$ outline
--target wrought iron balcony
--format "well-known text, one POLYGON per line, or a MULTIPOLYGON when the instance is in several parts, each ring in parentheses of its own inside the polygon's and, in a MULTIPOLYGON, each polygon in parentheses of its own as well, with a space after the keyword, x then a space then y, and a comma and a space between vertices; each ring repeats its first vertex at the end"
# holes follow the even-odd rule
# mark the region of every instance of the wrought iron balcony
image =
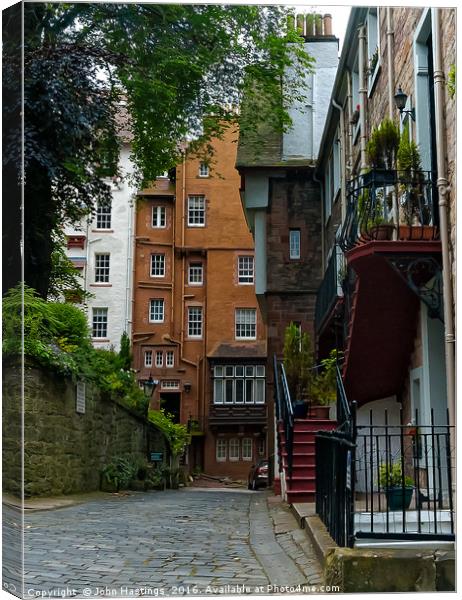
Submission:
POLYGON ((341 284, 344 275, 345 265, 343 254, 339 246, 337 245, 334 247, 325 272, 323 280, 318 291, 315 310, 315 328, 318 333, 335 306, 338 299, 343 296, 341 284))
POLYGON ((373 169, 349 181, 347 213, 343 226, 340 239, 340 246, 345 252, 356 246, 374 240, 434 240, 439 238, 438 229, 438 208, 436 188, 431 172, 423 171, 417 172, 373 169))

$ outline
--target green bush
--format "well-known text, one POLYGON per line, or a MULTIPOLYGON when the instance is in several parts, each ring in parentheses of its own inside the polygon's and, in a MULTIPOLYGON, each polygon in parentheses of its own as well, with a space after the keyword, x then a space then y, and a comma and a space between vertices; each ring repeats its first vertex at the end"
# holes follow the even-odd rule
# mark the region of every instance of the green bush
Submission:
POLYGON ((190 443, 191 436, 185 425, 174 423, 173 416, 162 410, 148 410, 148 420, 155 425, 159 430, 163 432, 169 443, 170 449, 173 457, 176 458, 181 455, 186 445, 190 443))
POLYGON ((130 457, 125 457, 121 456, 114 459, 102 469, 101 474, 103 478, 110 484, 114 485, 117 491, 121 489, 126 489, 128 486, 130 481, 136 477, 138 467, 137 462, 130 457))
MULTIPOLYGON (((382 489, 385 489, 395 487, 401 487, 403 483, 401 462, 399 461, 391 464, 385 463, 380 465, 379 472, 379 484, 382 489)), ((412 478, 408 476, 404 476, 404 484, 406 487, 413 486, 414 482, 412 478)))

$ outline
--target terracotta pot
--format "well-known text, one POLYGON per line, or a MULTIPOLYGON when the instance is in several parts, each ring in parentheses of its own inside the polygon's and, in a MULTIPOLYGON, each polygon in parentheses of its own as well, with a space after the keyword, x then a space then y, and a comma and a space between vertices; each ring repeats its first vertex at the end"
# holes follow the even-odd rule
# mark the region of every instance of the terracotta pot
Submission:
POLYGON ((383 224, 372 227, 369 233, 372 239, 379 240, 391 240, 393 236, 393 232, 396 227, 392 224, 383 224))
POLYGON ((316 405, 310 407, 309 416, 309 418, 324 419, 329 419, 330 410, 330 406, 326 406, 316 405))
POLYGON ((437 227, 426 225, 422 226, 416 225, 418 226, 399 225, 398 240, 433 240, 438 239, 437 231, 437 227))

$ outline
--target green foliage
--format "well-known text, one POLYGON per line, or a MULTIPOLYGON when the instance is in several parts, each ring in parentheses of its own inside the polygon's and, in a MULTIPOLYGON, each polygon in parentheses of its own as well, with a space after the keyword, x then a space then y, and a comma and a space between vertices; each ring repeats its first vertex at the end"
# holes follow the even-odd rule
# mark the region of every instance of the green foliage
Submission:
MULTIPOLYGON (((379 470, 379 484, 382 489, 385 489, 395 487, 402 487, 402 468, 401 463, 402 462, 398 461, 392 464, 381 464, 379 470)), ((404 476, 404 486, 413 486, 414 482, 412 478, 408 476, 404 476)))
POLYGON ((84 289, 80 272, 74 266, 66 254, 65 249, 65 241, 63 231, 53 232, 53 248, 51 256, 51 271, 48 292, 48 300, 60 301, 63 296, 68 301, 73 302, 82 303, 93 295, 84 289))
POLYGON ((336 349, 330 351, 328 358, 321 360, 321 365, 322 371, 313 377, 310 394, 312 400, 316 402, 319 405, 331 405, 336 401, 337 393, 336 366, 341 353, 338 353, 336 349))
POLYGON ((290 393, 292 400, 298 400, 307 399, 309 392, 312 376, 313 359, 311 339, 307 332, 303 332, 292 321, 287 327, 285 331, 283 354, 283 361, 290 393))
POLYGON ((92 382, 113 398, 142 415, 146 415, 149 401, 138 385, 128 359, 130 355, 126 339, 120 353, 107 350, 97 350, 92 347, 86 316, 80 309, 71 304, 59 302, 48 302, 39 297, 35 291, 26 286, 16 286, 6 294, 3 304, 3 356, 25 356, 33 359, 43 366, 61 375, 70 376, 75 380, 84 379, 92 382), (24 325, 24 344, 22 344, 22 321, 24 325))
POLYGON ((132 361, 132 357, 130 339, 127 333, 123 332, 120 343, 119 360, 119 364, 121 369, 128 371, 131 367, 132 361))
POLYGON ((414 141, 410 139, 409 130, 409 126, 407 123, 400 138, 400 140, 397 155, 397 163, 399 171, 403 173, 407 178, 422 170, 420 152, 418 146, 414 141))
MULTIPOLYGON (((111 199, 111 189, 106 177, 118 174, 118 160, 122 131, 128 131, 132 140, 133 184, 141 188, 180 161, 184 139, 198 139, 192 146, 196 149, 216 135, 228 124, 239 120, 241 129, 254 126, 256 121, 270 120, 281 130, 291 124, 287 109, 290 98, 300 97, 299 82, 313 62, 305 52, 302 41, 294 29, 286 25, 285 7, 248 5, 108 3, 103 2, 65 3, 24 3, 24 37, 16 36, 6 30, 4 45, 5 121, 22 110, 21 99, 16 92, 17 74, 24 67, 24 118, 25 222, 25 281, 43 297, 48 297, 52 269, 53 233, 58 231, 63 221, 76 222, 93 211, 96 203, 111 199), (252 121, 243 122, 237 108, 249 87, 251 81, 272 101, 255 108, 252 121), (281 87, 285 69, 293 65, 293 76, 281 87), (214 119, 203 119, 207 115, 214 115, 214 119)), ((21 145, 17 143, 17 136, 9 135, 4 140, 3 158, 6 169, 21 163, 21 145)))
POLYGON ((117 491, 120 489, 127 489, 130 481, 136 477, 138 470, 138 463, 128 456, 121 456, 115 458, 107 465, 102 469, 101 474, 104 479, 110 484, 114 485, 117 491))
POLYGON ((367 143, 366 149, 370 166, 376 169, 396 169, 396 160, 400 136, 399 128, 391 119, 387 118, 380 123, 378 127, 374 128, 367 143))
POLYGON ((450 68, 448 75, 448 80, 447 85, 449 94, 451 98, 454 98, 456 93, 456 67, 455 63, 453 63, 450 68))
POLYGON ((179 457, 187 445, 191 442, 191 437, 185 425, 174 423, 173 416, 162 410, 148 410, 148 420, 156 426, 159 430, 163 432, 169 444, 172 455, 174 458, 179 457))

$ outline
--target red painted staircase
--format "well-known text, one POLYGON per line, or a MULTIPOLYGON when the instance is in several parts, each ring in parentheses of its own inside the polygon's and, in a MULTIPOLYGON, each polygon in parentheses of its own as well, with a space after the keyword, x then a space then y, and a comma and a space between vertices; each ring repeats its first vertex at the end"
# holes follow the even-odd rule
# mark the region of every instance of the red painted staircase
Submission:
POLYGON ((318 419, 306 418, 306 419, 294 419, 292 467, 292 475, 288 474, 288 455, 286 447, 284 429, 281 421, 278 425, 278 429, 280 456, 284 469, 287 491, 287 503, 304 502, 315 502, 315 432, 320 431, 329 431, 335 429, 337 425, 336 421, 325 419, 318 419))

